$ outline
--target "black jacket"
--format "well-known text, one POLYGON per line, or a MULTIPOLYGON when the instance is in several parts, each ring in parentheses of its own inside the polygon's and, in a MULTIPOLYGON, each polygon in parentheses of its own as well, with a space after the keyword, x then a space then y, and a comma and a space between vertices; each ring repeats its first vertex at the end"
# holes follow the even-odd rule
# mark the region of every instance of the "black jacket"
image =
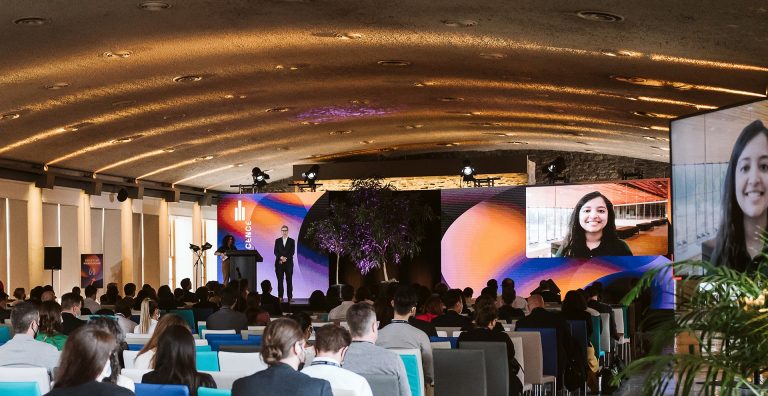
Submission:
POLYGON ((467 317, 463 316, 452 310, 448 310, 445 314, 434 318, 431 323, 436 327, 459 327, 463 330, 471 330, 474 326, 471 319, 467 317))
POLYGON ((325 380, 313 378, 295 370, 291 367, 285 364, 277 364, 264 370, 243 378, 236 380, 232 387, 232 396, 273 395, 312 396, 333 396, 329 382, 325 380))
POLYGON ((64 311, 62 314, 62 334, 69 335, 73 331, 87 322, 81 320, 73 315, 64 311))
POLYGON ((282 256, 287 257, 287 261, 280 265, 293 266, 293 259, 296 248, 294 239, 288 237, 285 246, 283 246, 282 238, 276 238, 274 248, 275 261, 275 265, 280 264, 278 259, 282 256))
POLYGON ((79 396, 83 395, 94 396, 132 396, 135 394, 129 390, 114 384, 94 381, 90 381, 77 386, 64 388, 55 388, 45 395, 48 396, 79 396))

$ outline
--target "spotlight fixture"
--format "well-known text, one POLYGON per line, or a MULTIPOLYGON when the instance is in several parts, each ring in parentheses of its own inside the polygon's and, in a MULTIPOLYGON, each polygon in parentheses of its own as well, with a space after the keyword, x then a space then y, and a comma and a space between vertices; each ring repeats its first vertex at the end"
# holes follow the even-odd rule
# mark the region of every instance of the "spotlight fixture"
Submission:
POLYGON ((50 20, 45 18, 37 17, 29 17, 25 18, 22 18, 14 20, 14 23, 18 25, 27 26, 38 26, 46 24, 50 22, 50 20))
POLYGON ((102 57, 107 58, 120 58, 122 59, 130 57, 133 54, 132 51, 126 50, 119 50, 117 51, 109 51, 102 53, 102 57))
POLYGON ((578 11, 576 14, 578 17, 589 21, 598 22, 621 22, 625 18, 619 15, 603 11, 591 11, 585 10, 583 11, 578 11))
POLYGON ((567 169, 568 165, 563 157, 557 157, 556 159, 549 163, 544 166, 543 171, 547 180, 548 180, 549 184, 553 184, 557 181, 567 182, 568 180, 567 176, 561 176, 561 173, 567 169))
POLYGON ((475 178, 476 171, 471 165, 471 161, 467 159, 463 160, 463 165, 460 171, 460 175, 463 182, 468 183, 474 182, 475 178))
POLYGON ((206 156, 202 156, 195 158, 195 161, 204 161, 213 159, 215 157, 212 155, 204 155, 206 156))
POLYGON ((291 110, 293 108, 289 107, 277 107, 273 108, 270 108, 264 111, 269 112, 287 112, 291 110))
POLYGON ((0 114, 0 121, 4 121, 17 119, 21 116, 20 112, 10 112, 8 113, 0 114))
POLYGON ((319 165, 315 164, 309 168, 308 172, 303 172, 302 175, 304 182, 308 184, 313 192, 316 191, 316 184, 319 177, 319 165))
POLYGON ((254 167, 252 170, 253 184, 260 189, 266 186, 268 182, 266 181, 271 177, 264 172, 258 167, 254 167))
POLYGON ((178 76, 173 78, 173 82, 184 83, 201 81, 204 77, 202 75, 185 75, 181 76, 178 76))
POLYGON ((341 135, 353 133, 352 132, 351 130, 335 130, 337 131, 333 131, 329 132, 329 135, 341 135))
POLYGON ((117 194, 117 199, 119 202, 123 202, 127 200, 128 196, 128 191, 124 188, 120 188, 120 189, 117 194))
POLYGON ((45 86, 44 88, 50 90, 60 90, 69 87, 69 83, 65 82, 58 82, 56 83, 50 84, 45 86))
POLYGON ((172 6, 169 4, 164 2, 158 1, 146 1, 141 3, 140 4, 139 2, 138 7, 144 10, 151 11, 158 11, 170 8, 172 6))
POLYGON ((400 67, 407 66, 411 65, 411 62, 403 60, 379 60, 377 63, 382 66, 387 66, 400 67))

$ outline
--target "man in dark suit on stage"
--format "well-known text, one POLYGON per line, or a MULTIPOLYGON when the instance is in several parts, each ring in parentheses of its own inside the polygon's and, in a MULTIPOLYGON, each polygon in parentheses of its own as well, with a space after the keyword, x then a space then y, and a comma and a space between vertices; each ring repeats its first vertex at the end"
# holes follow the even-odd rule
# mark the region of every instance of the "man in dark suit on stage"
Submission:
POLYGON ((282 302, 284 294, 283 278, 284 276, 287 283, 287 293, 289 302, 293 302, 293 289, 292 285, 293 265, 293 257, 296 249, 295 240, 288 236, 288 227, 284 224, 281 228, 282 236, 275 240, 274 252, 275 258, 275 269, 277 277, 278 289, 278 297, 282 302))

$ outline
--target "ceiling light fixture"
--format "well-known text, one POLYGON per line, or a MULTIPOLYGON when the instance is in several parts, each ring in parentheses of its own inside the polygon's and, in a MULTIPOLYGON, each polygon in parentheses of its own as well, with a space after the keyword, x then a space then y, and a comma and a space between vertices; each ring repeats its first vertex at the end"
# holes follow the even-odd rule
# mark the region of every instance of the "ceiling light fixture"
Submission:
POLYGON ((403 60, 380 60, 376 63, 382 66, 399 67, 410 66, 411 62, 403 60))
POLYGON ((460 145, 458 144, 460 143, 451 142, 449 143, 438 143, 435 145, 439 146, 446 147, 452 147, 460 145))
POLYGON ((292 107, 274 107, 276 108, 271 108, 264 110, 267 112, 287 112, 293 109, 292 107))
POLYGON ((94 123, 90 122, 82 122, 76 124, 70 125, 63 128, 65 131, 69 132, 73 132, 83 128, 88 127, 94 125, 94 123))
POLYGON ((419 124, 412 124, 408 125, 401 125, 400 128, 409 129, 416 129, 421 128, 425 125, 419 124))
POLYGON ((473 27, 477 25, 477 22, 473 20, 466 19, 464 20, 445 20, 441 21, 445 26, 452 27, 461 27, 459 28, 473 27))
POLYGON ((440 101, 443 102, 459 102, 464 100, 464 98, 458 97, 442 97, 437 99, 440 101))
POLYGON ((172 153, 176 151, 176 148, 174 147, 170 147, 162 149, 163 152, 168 153, 172 153))
POLYGON ((334 38, 344 40, 351 40, 358 39, 362 38, 362 34, 355 33, 339 32, 317 32, 311 34, 316 37, 329 38, 334 38))
POLYGON ((60 90, 69 87, 69 83, 63 82, 58 82, 56 83, 50 84, 45 86, 44 88, 50 90, 60 90))
POLYGON ((489 59, 494 60, 503 59, 507 57, 507 55, 502 53, 480 53, 479 56, 484 59, 489 59))
POLYGON ((122 59, 130 57, 133 54, 132 51, 126 50, 119 50, 117 51, 109 51, 102 53, 102 57, 107 58, 117 58, 122 59))
POLYGON ((0 114, 0 121, 5 121, 17 119, 21 116, 20 112, 10 112, 8 113, 0 114))
POLYGON ((341 135, 353 133, 352 132, 351 130, 335 130, 337 131, 333 131, 329 132, 329 135, 341 135))
POLYGON ((365 140, 358 142, 361 144, 366 145, 374 143, 374 141, 372 140, 365 140))
POLYGON ((602 11, 597 11, 583 10, 576 13, 577 16, 582 19, 595 22, 620 22, 624 20, 624 17, 619 15, 608 12, 602 11))
POLYGON ((632 51, 620 50, 605 49, 601 49, 600 52, 604 55, 612 57, 625 57, 640 56, 641 54, 637 52, 632 51))
POLYGON ((527 142, 519 141, 509 141, 508 144, 517 145, 524 145, 528 144, 527 142))
POLYGON ((14 20, 14 24, 25 26, 39 26, 50 23, 49 19, 38 17, 25 17, 27 18, 22 18, 14 20))
POLYGON ((111 144, 116 144, 127 143, 132 141, 143 136, 140 134, 136 135, 135 135, 123 137, 110 141, 111 144))
POLYGON ((195 158, 195 161, 204 161, 213 159, 215 157, 212 155, 204 155, 206 156, 202 156, 195 158))
POLYGON ((171 5, 167 3, 159 1, 144 1, 146 2, 139 3, 138 6, 141 9, 148 11, 158 11, 167 9, 171 7, 171 5))

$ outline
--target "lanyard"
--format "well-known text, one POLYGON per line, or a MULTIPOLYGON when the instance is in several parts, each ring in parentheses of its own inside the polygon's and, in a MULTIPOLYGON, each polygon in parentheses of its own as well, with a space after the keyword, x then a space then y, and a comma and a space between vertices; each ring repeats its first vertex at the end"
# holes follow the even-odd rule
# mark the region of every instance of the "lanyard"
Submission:
POLYGON ((334 362, 322 360, 314 360, 311 364, 311 366, 320 365, 329 365, 337 367, 341 367, 340 365, 334 362))
POLYGON ((393 320, 389 323, 403 323, 408 324, 408 321, 402 320, 393 320))

